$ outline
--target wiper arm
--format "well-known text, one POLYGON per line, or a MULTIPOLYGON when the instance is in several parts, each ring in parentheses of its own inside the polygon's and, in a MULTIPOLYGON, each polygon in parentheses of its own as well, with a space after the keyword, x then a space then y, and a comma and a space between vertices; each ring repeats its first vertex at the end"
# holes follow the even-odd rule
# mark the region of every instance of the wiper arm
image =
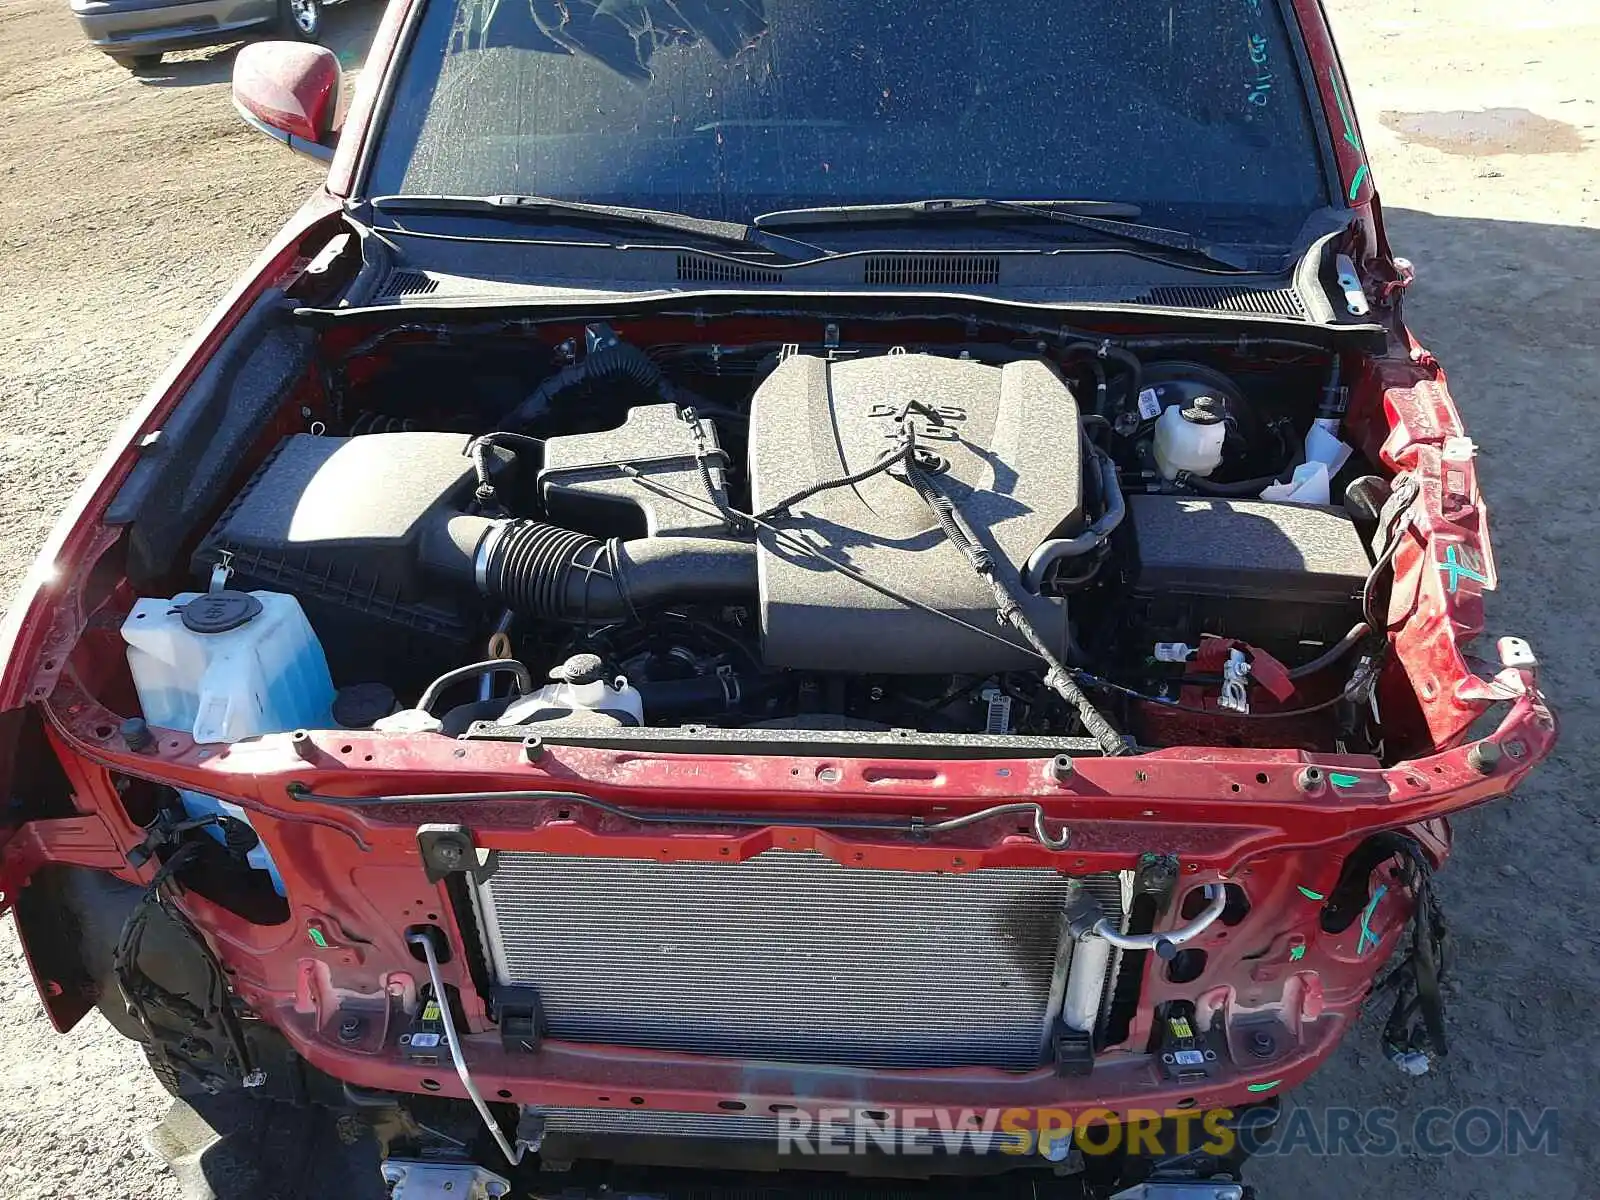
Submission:
POLYGON ((603 225, 667 230, 747 250, 765 249, 794 262, 796 249, 815 257, 827 257, 827 252, 801 241, 759 230, 753 226, 660 210, 593 204, 532 195, 503 194, 484 196, 412 195, 379 196, 368 202, 376 212, 473 213, 508 217, 544 217, 603 225))
POLYGON ((1191 233, 1133 222, 1142 214, 1138 205, 1103 200, 1064 200, 1030 201, 984 198, 964 199, 930 199, 896 203, 807 208, 766 213, 755 218, 753 225, 762 230, 793 227, 837 226, 929 218, 951 220, 999 215, 1055 222, 1098 233, 1114 241, 1195 257, 1213 265, 1240 271, 1251 269, 1246 262, 1205 244, 1191 233))

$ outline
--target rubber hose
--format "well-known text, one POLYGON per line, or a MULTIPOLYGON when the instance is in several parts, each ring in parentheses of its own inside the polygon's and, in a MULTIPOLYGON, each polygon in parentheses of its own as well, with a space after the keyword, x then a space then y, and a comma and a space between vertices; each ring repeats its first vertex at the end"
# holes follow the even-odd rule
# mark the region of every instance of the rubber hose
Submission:
POLYGON ((1022 572, 1023 584, 1032 591, 1037 592, 1049 570, 1056 562, 1089 554, 1099 548, 1122 523, 1127 511, 1115 465, 1105 453, 1096 449, 1094 457, 1105 503, 1103 514, 1085 530, 1072 538, 1052 539, 1041 544, 1029 557, 1022 572))
POLYGON ((511 429, 524 425, 541 415, 564 393, 582 385, 612 387, 628 385, 642 391, 654 391, 664 399, 670 399, 670 390, 657 364, 640 347, 624 342, 618 342, 590 354, 580 363, 570 365, 546 380, 507 416, 504 423, 511 429))
POLYGON ((533 520, 491 523, 473 564, 480 590, 519 612, 539 618, 567 621, 613 620, 631 615, 637 609, 667 603, 753 598, 757 590, 756 554, 754 544, 705 538, 643 538, 624 543, 608 542, 533 520))

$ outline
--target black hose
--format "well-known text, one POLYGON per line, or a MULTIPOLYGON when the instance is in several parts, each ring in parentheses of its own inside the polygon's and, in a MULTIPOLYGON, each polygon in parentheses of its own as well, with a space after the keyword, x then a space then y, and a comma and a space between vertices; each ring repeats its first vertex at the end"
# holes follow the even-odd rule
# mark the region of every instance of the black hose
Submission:
POLYGON ((1184 483, 1199 493, 1219 497, 1244 497, 1256 495, 1268 487, 1288 482, 1297 468, 1304 462, 1304 447, 1302 443, 1293 452, 1287 465, 1275 474, 1251 479, 1220 483, 1192 475, 1185 478, 1184 483))
POLYGON ((476 478, 475 498, 480 508, 491 514, 500 509, 499 499, 493 479, 491 449, 498 448, 515 452, 520 449, 542 450, 545 444, 543 439, 501 431, 496 431, 476 437, 467 444, 466 452, 472 462, 476 478))
POLYGON ((1105 505, 1102 515, 1081 533, 1071 538, 1051 539, 1037 547, 1026 562, 1022 574, 1025 586, 1037 593, 1051 567, 1061 560, 1082 557, 1098 550, 1124 521, 1127 511, 1116 467, 1108 455, 1097 449, 1093 453, 1105 505))
POLYGON ((1358 623, 1340 640, 1315 658, 1288 671, 1289 679, 1297 681, 1312 676, 1335 664, 1347 654, 1351 649, 1372 632, 1372 626, 1364 621, 1358 623))
POLYGON ((618 341, 590 352, 580 363, 571 364, 548 378, 504 419, 504 424, 510 428, 522 427, 545 413, 562 394, 580 386, 593 386, 611 388, 626 387, 646 392, 655 391, 663 400, 672 401, 673 393, 658 365, 641 348, 626 342, 618 341))
POLYGON ((1103 360, 1116 361, 1124 367, 1129 377, 1128 398, 1137 397, 1142 388, 1143 374, 1142 360, 1134 352, 1108 340, 1097 342, 1084 340, 1070 343, 1061 351, 1063 357, 1078 354, 1087 354, 1097 365, 1097 412, 1109 418, 1113 415, 1107 409, 1103 379, 1103 367, 1098 365, 1103 360))
POLYGON ((750 601, 757 593, 756 551, 753 543, 705 538, 642 538, 625 542, 605 541, 534 520, 499 520, 455 514, 429 531, 423 542, 423 563, 431 571, 475 586, 479 592, 526 616, 551 620, 583 623, 632 617, 639 609, 665 604, 704 601, 750 601))

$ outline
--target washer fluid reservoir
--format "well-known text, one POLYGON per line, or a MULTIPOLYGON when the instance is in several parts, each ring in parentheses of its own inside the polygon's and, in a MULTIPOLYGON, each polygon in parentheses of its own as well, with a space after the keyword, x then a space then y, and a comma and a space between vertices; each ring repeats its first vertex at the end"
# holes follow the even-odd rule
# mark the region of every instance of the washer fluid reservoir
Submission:
MULTIPOLYGON (((220 588, 206 593, 183 593, 171 598, 147 598, 137 601, 122 627, 129 664, 145 720, 153 726, 182 730, 200 744, 227 743, 262 734, 330 726, 334 689, 322 648, 295 597, 271 592, 242 592, 220 588)), ((250 823, 244 810, 201 792, 179 792, 190 817, 223 812, 250 823)), ((253 867, 266 871, 281 895, 282 879, 265 846, 258 844, 247 856, 253 867)), ((207 830, 222 841, 221 829, 207 830)))

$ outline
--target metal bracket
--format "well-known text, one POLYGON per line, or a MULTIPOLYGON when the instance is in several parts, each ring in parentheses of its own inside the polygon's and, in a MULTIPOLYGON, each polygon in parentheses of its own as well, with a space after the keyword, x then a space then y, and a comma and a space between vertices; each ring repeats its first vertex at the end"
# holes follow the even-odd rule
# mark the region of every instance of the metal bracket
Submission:
POLYGON ((381 1169, 384 1180, 391 1188, 390 1200, 497 1200, 510 1192, 510 1182, 503 1177, 476 1164, 468 1163, 450 1163, 391 1158, 382 1163, 381 1169))
POLYGON ((1236 1182, 1220 1180, 1172 1180, 1168 1181, 1147 1181, 1114 1194, 1109 1200, 1243 1200, 1245 1193, 1242 1185, 1236 1182))
POLYGON ((497 985, 491 992, 492 1009, 499 1024, 502 1046, 507 1052, 534 1053, 538 1052, 544 1028, 544 1017, 537 989, 526 985, 497 985))
POLYGON ((430 883, 438 883, 454 873, 470 874, 476 882, 482 883, 492 875, 495 867, 493 852, 481 857, 470 832, 465 826, 457 824, 424 824, 418 828, 416 835, 426 876, 430 883))

